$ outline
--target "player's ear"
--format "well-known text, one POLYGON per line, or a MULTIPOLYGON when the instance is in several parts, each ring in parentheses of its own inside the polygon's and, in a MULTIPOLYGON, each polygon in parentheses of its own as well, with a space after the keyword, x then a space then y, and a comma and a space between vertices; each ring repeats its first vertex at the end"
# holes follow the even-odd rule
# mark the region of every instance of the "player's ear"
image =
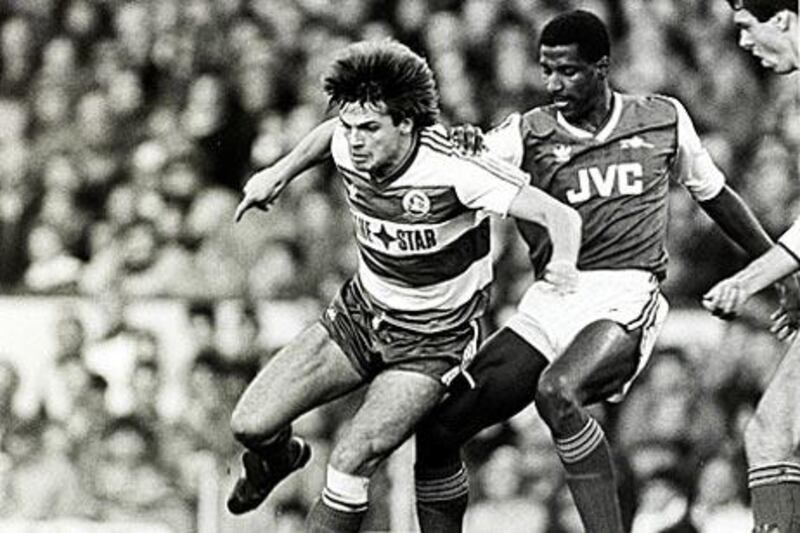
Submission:
POLYGON ((774 15, 769 22, 781 31, 787 31, 791 29, 791 18, 792 14, 787 10, 782 10, 774 15))
POLYGON ((598 71, 604 79, 607 78, 610 64, 609 56, 602 56, 595 64, 598 71))
POLYGON ((412 118, 405 117, 400 120, 398 124, 398 128, 402 134, 410 134, 413 130, 414 123, 412 118))

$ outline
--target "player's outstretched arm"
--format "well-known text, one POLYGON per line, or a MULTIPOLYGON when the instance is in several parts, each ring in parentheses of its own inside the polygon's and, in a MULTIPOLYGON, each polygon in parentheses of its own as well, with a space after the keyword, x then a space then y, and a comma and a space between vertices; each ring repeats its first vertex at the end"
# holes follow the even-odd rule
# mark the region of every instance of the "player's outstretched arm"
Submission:
POLYGON ((243 189, 244 197, 239 204, 235 212, 234 218, 237 223, 248 210, 254 207, 266 211, 290 182, 305 171, 327 159, 330 155, 330 145, 337 119, 329 119, 318 126, 304 137, 293 149, 274 164, 257 172, 248 180, 243 189))
MULTIPOLYGON (((745 301, 754 294, 772 284, 776 284, 780 300, 780 309, 773 317, 775 321, 773 328, 782 338, 798 327, 798 310, 800 306, 800 288, 794 279, 783 279, 789 274, 797 270, 797 264, 786 250, 773 249, 773 242, 750 209, 736 192, 726 185, 715 197, 699 203, 703 208, 729 237, 746 251, 751 258, 761 258, 766 254, 772 259, 776 260, 775 264, 764 264, 759 260, 753 269, 746 269, 747 293, 745 301), (794 268, 787 266, 794 262, 794 268)), ((737 308, 734 314, 738 312, 743 301, 738 305, 727 304, 737 308)))
POLYGON ((551 282, 561 291, 570 292, 575 290, 577 282, 577 262, 582 236, 582 220, 577 211, 542 191, 530 186, 523 186, 512 202, 508 211, 509 215, 519 219, 541 224, 547 228, 553 247, 551 259, 545 269, 545 280, 551 282))
POLYGON ((746 267, 731 277, 723 280, 718 283, 703 296, 703 305, 715 315, 725 318, 731 318, 740 313, 743 305, 753 295, 797 270, 799 265, 797 259, 782 246, 776 245, 770 249, 764 254, 753 261, 746 267))

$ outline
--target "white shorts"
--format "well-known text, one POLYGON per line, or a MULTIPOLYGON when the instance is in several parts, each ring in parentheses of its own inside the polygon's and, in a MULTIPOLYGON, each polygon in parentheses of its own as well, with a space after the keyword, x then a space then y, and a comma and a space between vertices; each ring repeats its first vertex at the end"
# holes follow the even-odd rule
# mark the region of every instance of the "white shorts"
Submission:
POLYGON ((644 270, 596 270, 580 272, 577 292, 563 296, 555 292, 549 283, 542 281, 534 282, 524 295, 515 313, 505 325, 522 337, 551 361, 559 357, 583 328, 598 320, 611 320, 620 324, 628 331, 641 330, 640 357, 636 373, 611 400, 619 401, 634 380, 647 364, 656 340, 666 318, 669 306, 665 297, 661 294, 658 282, 654 275, 644 270))

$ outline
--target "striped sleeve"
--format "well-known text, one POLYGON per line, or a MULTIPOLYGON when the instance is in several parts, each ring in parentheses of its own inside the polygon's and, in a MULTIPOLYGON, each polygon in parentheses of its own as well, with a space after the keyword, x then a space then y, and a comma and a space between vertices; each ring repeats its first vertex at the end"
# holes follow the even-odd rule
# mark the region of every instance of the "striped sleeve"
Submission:
POLYGON ((511 204, 521 187, 529 183, 529 175, 522 171, 486 152, 479 155, 458 158, 460 165, 457 176, 453 183, 456 194, 461 202, 468 207, 474 209, 483 209, 501 216, 505 217, 511 204))

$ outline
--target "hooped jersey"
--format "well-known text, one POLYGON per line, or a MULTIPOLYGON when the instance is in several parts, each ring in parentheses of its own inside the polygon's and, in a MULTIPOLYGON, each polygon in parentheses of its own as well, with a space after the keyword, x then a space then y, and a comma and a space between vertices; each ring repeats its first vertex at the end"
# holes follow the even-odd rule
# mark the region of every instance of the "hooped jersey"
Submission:
POLYGON ((455 152, 444 127, 436 125, 422 130, 416 135, 412 154, 405 165, 393 175, 380 180, 356 169, 351 160, 344 130, 341 126, 335 129, 331 146, 331 153, 347 192, 347 200, 355 226, 356 241, 359 253, 358 280, 366 294, 385 320, 401 327, 428 332, 450 328, 478 317, 484 312, 488 302, 487 289, 493 277, 490 250, 489 212, 505 216, 513 199, 529 177, 518 168, 485 154, 468 158, 455 152))
MULTIPOLYGON (((578 266, 582 270, 631 268, 649 271, 661 278, 665 275, 667 261, 666 240, 669 181, 673 178, 685 185, 697 200, 704 201, 717 195, 724 185, 724 179, 704 148, 685 109, 675 99, 658 96, 637 96, 614 93, 611 113, 605 125, 594 134, 569 124, 553 106, 535 108, 523 115, 513 114, 485 138, 490 151, 527 171, 531 175, 533 184, 579 211, 583 221, 583 234, 578 266)), ((519 222, 519 229, 529 246, 535 271, 540 272, 549 257, 550 248, 546 230, 535 224, 519 222)))

